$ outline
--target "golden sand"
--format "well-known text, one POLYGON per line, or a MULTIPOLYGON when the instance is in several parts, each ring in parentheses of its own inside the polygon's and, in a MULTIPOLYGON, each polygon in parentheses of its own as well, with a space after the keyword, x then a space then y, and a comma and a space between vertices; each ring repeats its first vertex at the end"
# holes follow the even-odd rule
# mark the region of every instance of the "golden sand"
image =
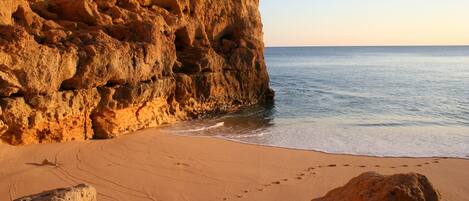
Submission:
POLYGON ((6 145, 0 145, 0 200, 8 200, 54 188, 71 186, 80 183, 89 183, 98 189, 98 200, 103 201, 109 200, 136 201, 144 200, 183 201, 200 201, 223 200, 307 201, 322 196, 332 189, 343 185, 352 178, 366 171, 374 171, 384 174, 415 172, 426 175, 440 192, 445 201, 469 201, 469 160, 441 158, 385 158, 339 155, 297 150, 249 145, 212 138, 183 137, 162 133, 155 129, 150 129, 112 140, 77 142, 58 144, 36 145, 17 147, 6 145))

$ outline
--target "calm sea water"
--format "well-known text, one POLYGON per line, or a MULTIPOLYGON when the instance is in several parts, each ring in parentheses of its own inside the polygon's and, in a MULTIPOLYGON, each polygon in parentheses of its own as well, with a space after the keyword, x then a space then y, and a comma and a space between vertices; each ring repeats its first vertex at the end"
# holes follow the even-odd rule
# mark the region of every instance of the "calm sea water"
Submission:
POLYGON ((267 48, 265 55, 271 79, 271 86, 276 92, 275 104, 267 106, 246 108, 239 112, 207 120, 180 123, 163 129, 182 135, 213 136, 249 143, 312 150, 335 153, 381 156, 395 156, 426 157, 435 156, 469 158, 469 47, 307 47, 303 48, 267 48))

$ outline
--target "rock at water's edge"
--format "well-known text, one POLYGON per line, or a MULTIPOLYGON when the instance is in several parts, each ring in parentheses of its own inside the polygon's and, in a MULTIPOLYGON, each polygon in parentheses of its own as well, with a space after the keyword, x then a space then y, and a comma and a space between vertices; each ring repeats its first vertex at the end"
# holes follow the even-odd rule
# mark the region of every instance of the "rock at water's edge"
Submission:
POLYGON ((56 189, 37 194, 16 199, 15 201, 97 201, 97 193, 95 188, 86 184, 80 184, 74 187, 66 188, 56 189))
POLYGON ((439 201, 440 197, 438 193, 434 188, 430 181, 423 175, 414 173, 404 174, 398 174, 390 176, 384 176, 374 172, 368 172, 354 178, 344 186, 331 191, 324 197, 311 200, 314 201, 439 201))
POLYGON ((136 0, 1 0, 0 5, 0 112, 0 139, 14 145, 83 140, 94 138, 111 138, 137 130, 176 121, 199 117, 212 113, 232 111, 243 105, 261 104, 272 99, 273 94, 269 87, 269 78, 265 67, 262 25, 258 8, 260 0, 172 0, 158 1, 136 0))

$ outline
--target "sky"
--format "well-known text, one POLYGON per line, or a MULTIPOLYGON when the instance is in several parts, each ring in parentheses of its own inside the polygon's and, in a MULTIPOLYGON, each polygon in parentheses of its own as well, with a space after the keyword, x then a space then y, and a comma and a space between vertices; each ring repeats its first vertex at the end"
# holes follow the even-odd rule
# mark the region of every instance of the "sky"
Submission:
POLYGON ((264 35, 266 46, 333 46, 376 45, 469 45, 469 0, 260 0, 264 27, 264 35))

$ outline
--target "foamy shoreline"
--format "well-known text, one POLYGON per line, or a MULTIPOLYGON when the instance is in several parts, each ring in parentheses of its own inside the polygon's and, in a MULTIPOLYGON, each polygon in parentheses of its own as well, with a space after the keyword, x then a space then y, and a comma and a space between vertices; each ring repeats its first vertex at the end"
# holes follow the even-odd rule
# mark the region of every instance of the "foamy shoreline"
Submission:
MULTIPOLYGON (((466 149, 459 146, 446 146, 443 148, 439 143, 434 148, 427 144, 411 147, 404 150, 399 150, 399 146, 392 146, 380 147, 380 150, 376 150, 377 147, 368 147, 368 151, 352 149, 357 146, 364 146, 358 142, 362 139, 357 135, 358 139, 344 144, 347 148, 342 147, 338 149, 334 143, 327 142, 318 147, 312 148, 307 146, 301 145, 282 144, 275 140, 271 141, 267 140, 263 142, 263 138, 278 138, 273 135, 283 135, 279 133, 274 133, 266 128, 260 130, 246 131, 248 134, 237 134, 240 133, 229 126, 226 127, 226 123, 221 119, 212 119, 206 122, 198 121, 198 126, 189 126, 192 122, 182 122, 178 124, 160 128, 162 132, 166 132, 180 136, 193 137, 212 137, 235 142, 252 145, 281 148, 295 150, 314 151, 323 153, 345 155, 390 158, 442 158, 469 159, 469 154, 463 154, 466 149), (451 152, 448 150, 458 150, 458 152, 451 152), (430 147, 424 147, 427 145, 430 147)), ((402 133, 413 133, 415 128, 407 130, 403 130, 402 133)), ((285 132, 284 136, 288 138, 295 138, 296 134, 292 136, 285 132)), ((407 138, 403 138, 408 140, 408 144, 414 144, 415 141, 407 138)), ((378 142, 383 142, 378 136, 375 140, 378 142)), ((394 135, 391 133, 379 134, 382 135, 394 135)), ((390 143, 399 144, 403 139, 399 141, 390 143)), ((444 127, 436 131, 445 131, 444 127)), ((315 146, 320 143, 314 142, 315 146)), ((338 138, 334 140, 340 141, 338 138)), ((400 146, 405 147, 405 145, 400 146)), ((371 139, 366 140, 370 141, 371 139)))

